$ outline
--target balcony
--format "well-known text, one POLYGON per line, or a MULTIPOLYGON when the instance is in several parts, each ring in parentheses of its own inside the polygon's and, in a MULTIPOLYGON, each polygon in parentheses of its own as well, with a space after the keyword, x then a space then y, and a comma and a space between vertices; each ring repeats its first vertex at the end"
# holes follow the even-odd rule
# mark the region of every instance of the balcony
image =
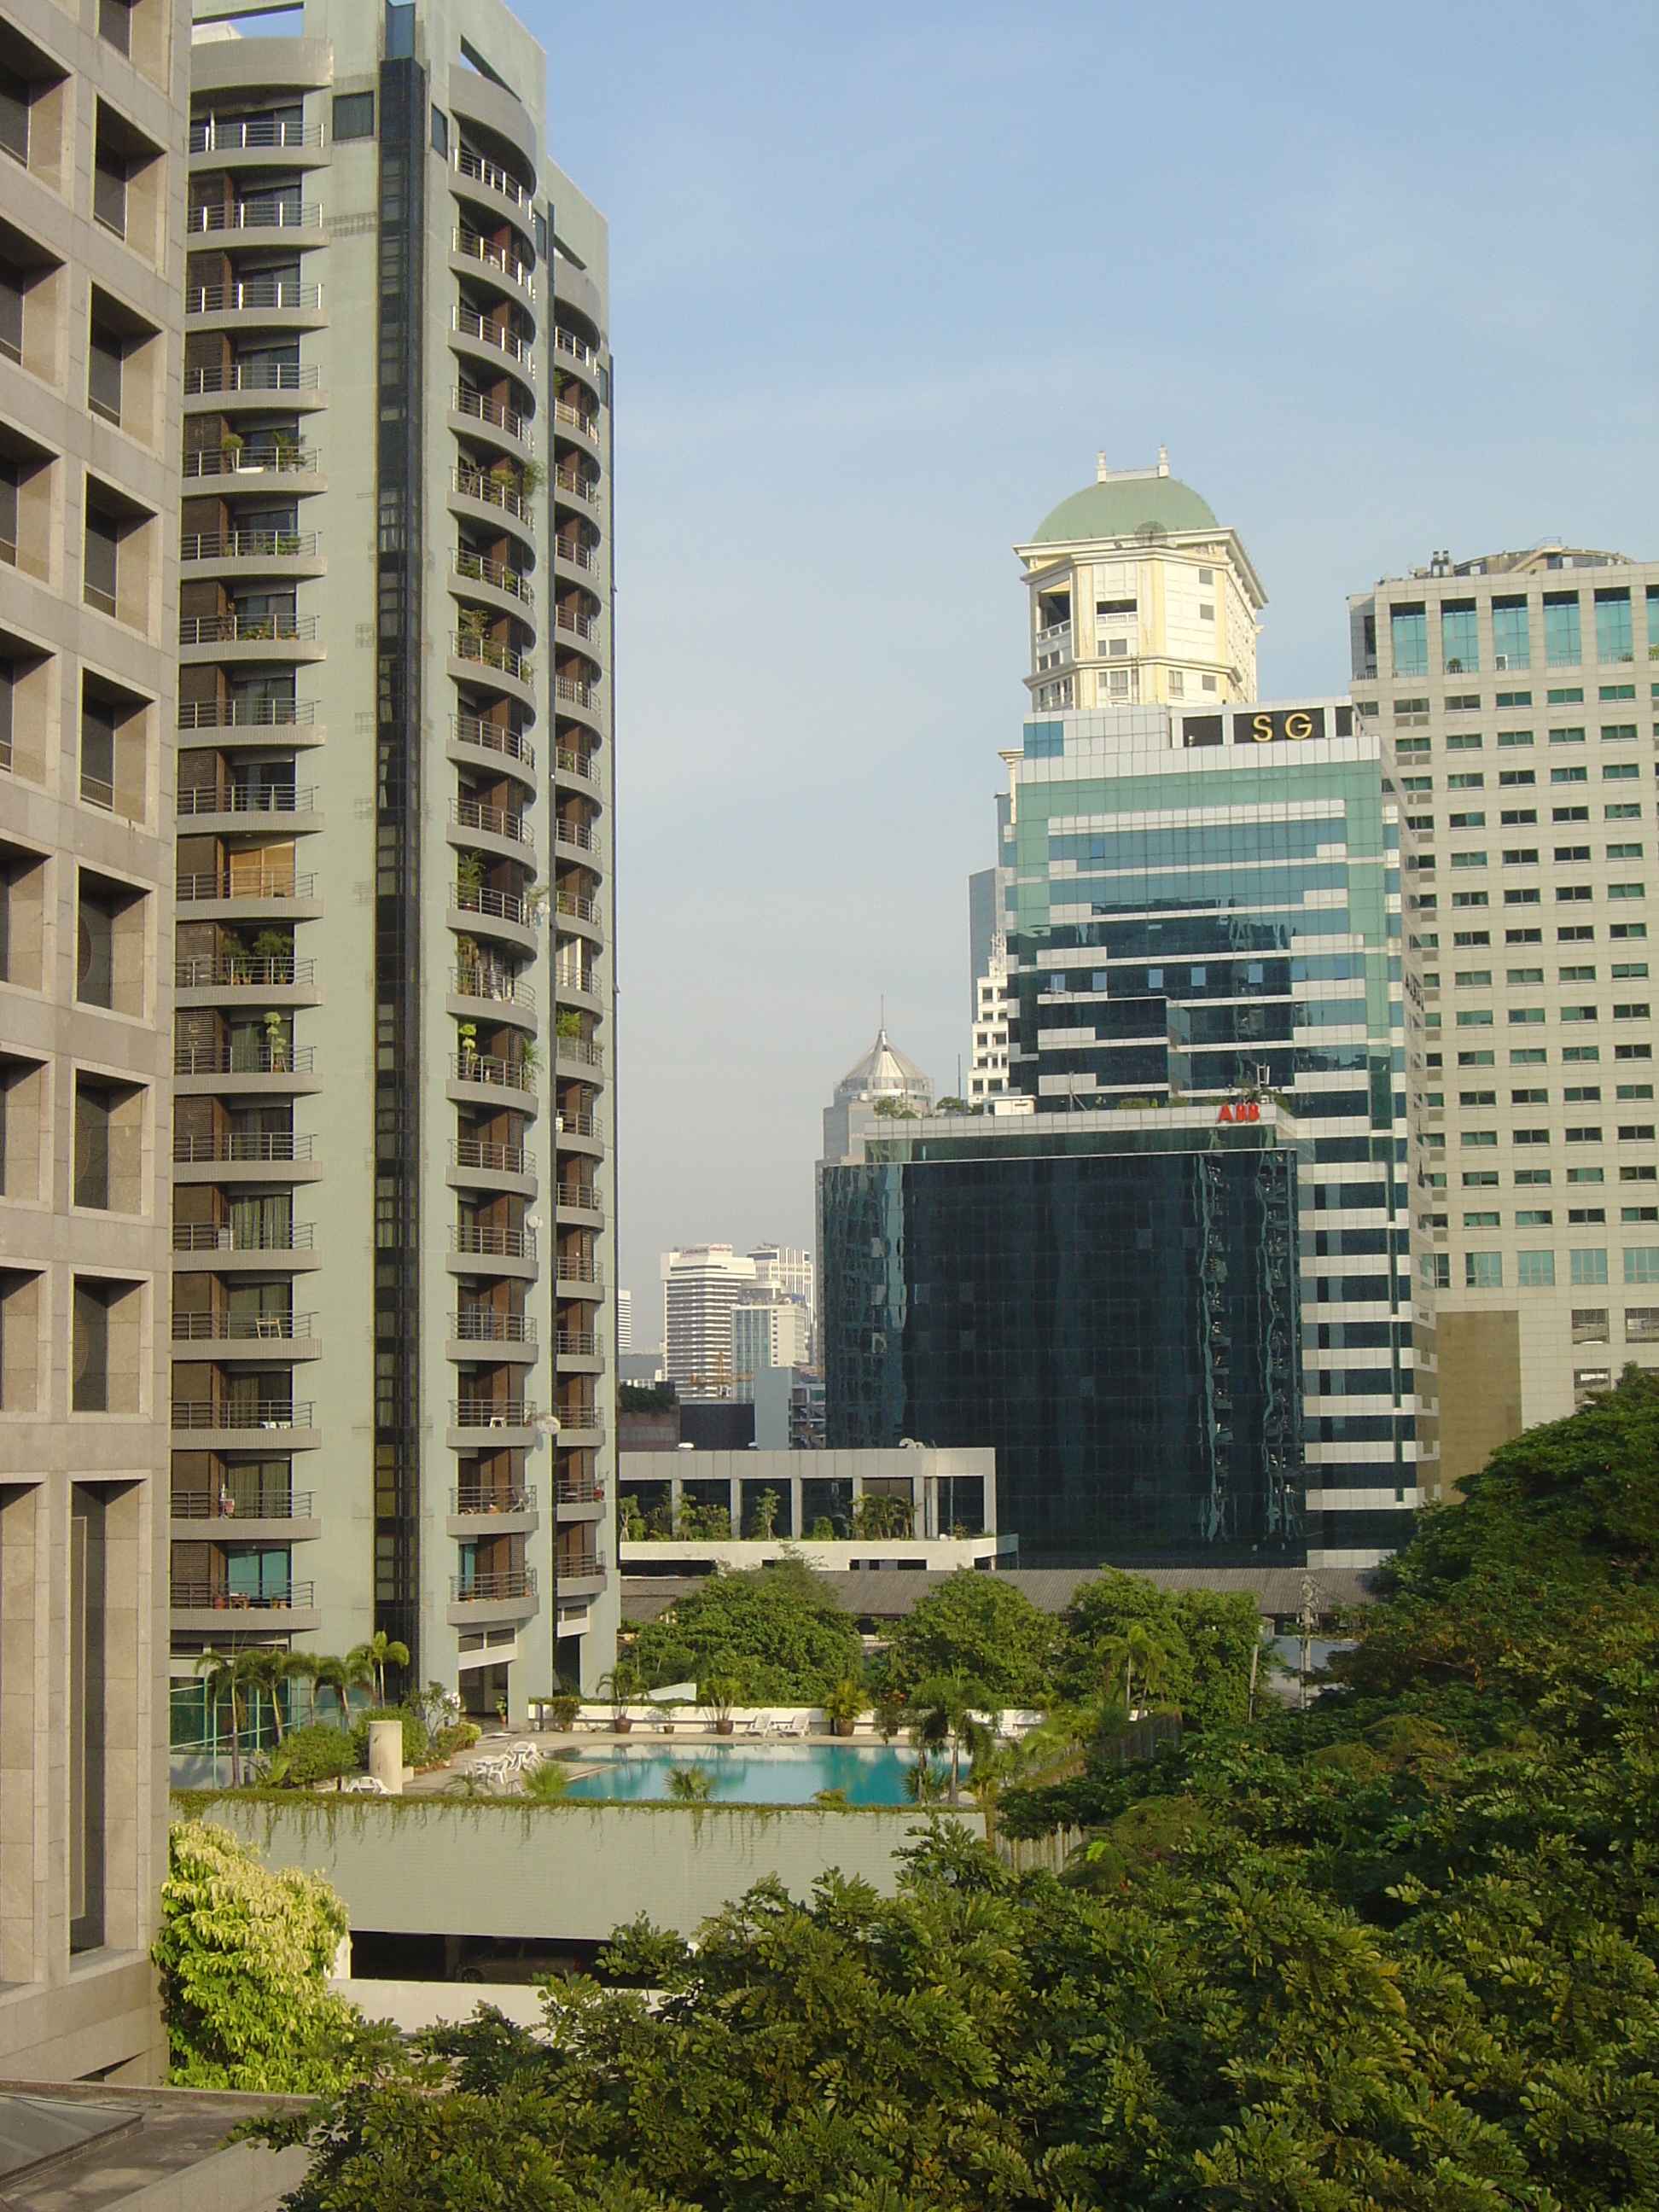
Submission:
POLYGON ((284 988, 306 988, 314 986, 315 961, 309 959, 296 960, 291 956, 256 956, 239 954, 196 957, 175 962, 175 990, 197 991, 248 989, 264 991, 284 988))
POLYGON ((603 1290, 603 1273, 596 1262, 562 1257, 556 1263, 556 1283, 562 1291, 568 1289, 579 1297, 597 1296, 603 1290))
POLYGON ((598 1332, 560 1328, 556 1332, 556 1352, 560 1356, 597 1358, 602 1356, 598 1332))
POLYGON ((313 392, 319 388, 319 371, 315 363, 237 363, 189 368, 184 374, 184 392, 186 398, 198 397, 313 392))
POLYGON ((592 1143, 602 1152, 605 1133, 598 1118, 590 1111, 572 1110, 560 1113, 556 1119, 556 1134, 561 1145, 567 1139, 592 1143))
POLYGON ((607 1573, 606 1558, 603 1551, 595 1549, 562 1556, 557 1563, 556 1577, 558 1592, 561 1598, 598 1595, 604 1588, 607 1573))
POLYGON ((481 582, 533 608, 534 592, 529 580, 520 573, 499 562, 458 547, 453 556, 453 574, 463 580, 481 582))
POLYGON ((534 1264, 536 1258, 536 1232, 531 1230, 471 1224, 451 1224, 449 1234, 449 1249, 452 1255, 487 1260, 498 1259, 534 1264))
POLYGON ((273 1358, 318 1356, 322 1343, 315 1330, 316 1316, 310 1314, 266 1314, 246 1316, 210 1312, 174 1313, 170 1322, 170 1342, 178 1358, 177 1347, 185 1345, 235 1346, 234 1358, 258 1357, 268 1347, 273 1358))
POLYGON ((269 1594, 230 1593, 222 1584, 174 1577, 170 1583, 171 1626, 177 1630, 199 1630, 218 1637, 232 1633, 223 1619, 226 1612, 253 1612, 261 1616, 258 1623, 249 1621, 246 1633, 259 1638, 277 1628, 294 1634, 314 1630, 321 1626, 321 1615, 315 1604, 313 1583, 308 1581, 292 1583, 285 1592, 269 1594))
POLYGON ((185 1135, 175 1131, 172 1155, 175 1165, 203 1165, 220 1164, 260 1165, 312 1163, 313 1140, 311 1135, 282 1132, 222 1132, 204 1136, 185 1135))
MULTIPOLYGON (((185 482, 222 477, 317 474, 319 466, 317 450, 292 442, 269 441, 260 444, 224 445, 200 449, 184 455, 182 474, 185 482)), ((324 489, 322 484, 307 489, 324 489)))
POLYGON ((557 1065, 579 1072, 589 1070, 602 1072, 604 1065, 604 1047, 578 1037, 556 1035, 555 1042, 556 1060, 557 1065))
POLYGON ((196 119, 190 125, 189 151, 192 155, 247 151, 320 149, 323 144, 321 123, 305 124, 265 117, 196 119))
POLYGON ((507 171, 459 143, 452 150, 452 166, 458 176, 479 184, 524 212, 527 221, 532 196, 507 171))
POLYGON ((574 1183, 555 1187, 555 1202, 561 1214, 574 1217, 577 1222, 599 1225, 604 1221, 603 1209, 596 1194, 589 1188, 574 1183))
POLYGON ((606 1499, 605 1487, 591 1475, 560 1476, 555 1485, 556 1499, 557 1506, 604 1504, 606 1499))
POLYGON ((535 1164, 523 1147, 472 1138, 452 1138, 450 1152, 452 1167, 461 1171, 534 1179, 535 1164))
POLYGON ((182 646, 309 646, 316 643, 316 615, 180 615, 179 643, 182 646))
POLYGON ((230 1042, 196 1044, 175 1041, 174 1077, 235 1076, 264 1077, 315 1074, 314 1046, 295 1047, 263 1039, 254 1042, 230 1042))
POLYGON ((599 355, 583 341, 559 325, 555 328, 553 338, 554 349, 597 374, 602 372, 602 363, 599 355))
POLYGON ((555 696, 560 703, 597 718, 600 711, 599 690, 598 684, 580 681, 561 673, 555 677, 555 696))
POLYGON ((234 786, 228 789, 209 786, 180 788, 177 795, 176 811, 180 817, 204 816, 287 816, 316 811, 315 788, 283 785, 262 784, 256 786, 234 786))
POLYGON ((602 503, 603 493, 599 478, 586 479, 578 471, 560 468, 554 471, 554 488, 565 496, 591 507, 597 507, 602 503))
POLYGON ((456 1341, 468 1343, 535 1343, 538 1336, 535 1317, 500 1312, 489 1308, 462 1309, 452 1317, 451 1334, 456 1341))
POLYGON ((537 758, 533 744, 522 732, 470 714, 458 713, 451 717, 452 740, 456 746, 477 750, 513 763, 532 778, 537 758))
POLYGON ((533 684, 534 674, 532 659, 494 639, 453 632, 449 641, 450 656, 455 661, 489 668, 527 688, 533 684))
POLYGON ((471 260, 497 272, 506 282, 520 289, 532 304, 536 300, 536 287, 531 269, 516 257, 503 251, 465 226, 458 226, 452 230, 451 254, 471 260))
POLYGON ((190 1533, 200 1538, 203 1523, 237 1522, 239 1536, 244 1522, 256 1522, 277 1527, 315 1520, 314 1493, 231 1479, 211 1489, 173 1491, 168 1509, 172 1522, 191 1524, 190 1533))
POLYGON ((207 315, 255 312, 321 313, 321 283, 301 282, 289 277, 257 276, 228 283, 186 287, 185 308, 186 315, 207 315))
POLYGON ((597 549, 584 544, 579 538, 556 538, 554 550, 557 560, 586 574, 596 574, 600 567, 597 549))
POLYGON ((534 929, 530 901, 524 895, 467 884, 456 884, 451 894, 453 912, 476 915, 483 920, 503 922, 528 933, 534 929))
POLYGON ((553 406, 554 420, 562 426, 572 430, 597 444, 601 437, 599 418, 597 413, 586 414, 562 399, 556 399, 553 406))
POLYGON ((253 228, 321 233, 325 221, 319 204, 297 201, 283 195, 261 196, 226 206, 223 203, 192 207, 188 212, 186 229, 190 237, 253 228))
POLYGON ((602 1444, 605 1439, 605 1431, 603 1412, 597 1406, 590 1404, 577 1405, 555 1408, 559 1422, 559 1439, 562 1444, 602 1444))
POLYGON ((453 826, 526 848, 533 854, 533 840, 520 814, 474 800, 463 799, 452 801, 450 818, 453 826))
POLYGON ((450 1490, 449 1514, 458 1517, 495 1517, 503 1514, 535 1514, 538 1510, 537 1490, 533 1485, 515 1486, 503 1491, 476 1484, 458 1486, 450 1490))
POLYGON ((556 844, 567 850, 590 854, 599 848, 592 827, 585 823, 569 822, 562 817, 556 817, 554 827, 556 844))
POLYGON ((458 416, 496 428, 534 454, 534 436, 528 419, 515 410, 462 385, 451 392, 451 411, 458 416))
POLYGON ((290 1224, 284 1227, 263 1224, 252 1231, 218 1224, 173 1223, 172 1232, 172 1249, 174 1253, 214 1253, 220 1257, 294 1252, 312 1252, 314 1249, 314 1224, 290 1224))
POLYGON ((452 333, 488 349, 500 352, 519 368, 526 380, 533 380, 534 373, 532 347, 511 330, 459 304, 452 307, 452 333))
POLYGON ((502 1088, 533 1097, 537 1089, 536 1071, 522 1063, 497 1056, 464 1052, 448 1056, 449 1081, 454 1085, 502 1088))
POLYGON ((313 1430, 314 1425, 313 1404, 284 1398, 254 1399, 173 1399, 169 1425, 175 1433, 192 1435, 201 1431, 244 1432, 252 1431, 287 1433, 313 1430))
MULTIPOLYGON (((247 530, 225 532, 185 533, 181 538, 181 562, 258 562, 297 560, 315 561, 318 556, 317 532, 247 530)), ((181 721, 180 727, 191 726, 181 721)))
POLYGON ((536 1439, 537 1406, 532 1401, 459 1400, 451 1401, 449 1426, 445 1441, 448 1450, 474 1453, 481 1449, 524 1450, 533 1448, 536 1439))
POLYGON ((562 890, 556 892, 554 902, 555 913, 558 916, 601 929, 604 926, 605 916, 599 902, 589 897, 562 890))
POLYGON ((451 1625, 487 1626, 493 1622, 533 1616, 538 1610, 537 1573, 533 1567, 452 1576, 447 1617, 451 1625))
POLYGON ((259 868, 241 870, 220 870, 185 872, 176 878, 175 898, 179 904, 206 902, 309 902, 314 897, 315 879, 313 874, 287 870, 259 868))

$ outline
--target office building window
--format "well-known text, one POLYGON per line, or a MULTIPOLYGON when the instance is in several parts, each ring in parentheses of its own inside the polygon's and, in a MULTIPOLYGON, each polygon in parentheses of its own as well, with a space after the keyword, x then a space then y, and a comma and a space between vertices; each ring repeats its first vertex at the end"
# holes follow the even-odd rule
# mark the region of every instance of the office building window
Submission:
POLYGON ((1632 662, 1634 656, 1631 601, 1628 589, 1598 591, 1595 596, 1597 656, 1601 662, 1632 662))
POLYGON ((1555 593, 1544 595, 1544 622, 1547 664, 1551 667, 1578 665, 1582 659, 1580 602, 1577 593, 1555 593))
POLYGON ((1493 600, 1492 613, 1495 668, 1499 672, 1522 670, 1530 666, 1528 605, 1524 598, 1493 600))
POLYGON ((1494 1252, 1471 1252, 1465 1255, 1465 1285, 1468 1289, 1498 1289, 1503 1286, 1502 1254, 1494 1252))
POLYGON ((1624 1279, 1627 1285, 1659 1284, 1659 1247, 1624 1248, 1624 1279))
POLYGON ((1449 1257, 1446 1254, 1425 1253, 1420 1256, 1419 1272, 1421 1279, 1425 1286, 1437 1288, 1449 1288, 1449 1257))
POLYGON ((1443 666, 1447 674, 1474 672, 1480 667, 1476 611, 1474 601, 1461 603, 1443 603, 1441 610, 1443 666))
POLYGON ((1520 1287, 1553 1287, 1555 1280, 1554 1254, 1553 1250, 1532 1250, 1517 1252, 1517 1281, 1520 1287))
POLYGON ((1603 1285, 1608 1281, 1607 1253, 1604 1248, 1573 1249, 1570 1254, 1571 1281, 1573 1285, 1603 1285))
POLYGON ((1396 607, 1391 611, 1390 621, 1393 673, 1396 678, 1425 675, 1428 672, 1427 617, 1424 605, 1396 607))
POLYGON ((374 129, 374 97, 372 91, 335 95, 332 113, 333 137, 336 143, 373 137, 374 129))

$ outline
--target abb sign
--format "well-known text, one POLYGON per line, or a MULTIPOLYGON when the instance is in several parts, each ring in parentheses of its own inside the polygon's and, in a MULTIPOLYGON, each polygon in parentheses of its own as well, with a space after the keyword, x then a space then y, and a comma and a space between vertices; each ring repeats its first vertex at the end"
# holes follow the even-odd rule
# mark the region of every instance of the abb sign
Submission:
POLYGON ((1246 1100, 1230 1103, 1224 1103, 1218 1115, 1218 1122, 1229 1124, 1259 1121, 1260 1116, 1259 1102, 1246 1100))

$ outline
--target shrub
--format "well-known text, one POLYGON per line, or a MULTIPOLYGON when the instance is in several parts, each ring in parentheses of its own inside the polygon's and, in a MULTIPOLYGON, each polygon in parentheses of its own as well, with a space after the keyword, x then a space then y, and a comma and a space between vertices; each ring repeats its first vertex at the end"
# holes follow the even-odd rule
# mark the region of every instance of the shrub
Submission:
POLYGON ((431 1741, 422 1714, 406 1706, 370 1709, 356 1717, 350 1733, 350 1740, 356 1751, 356 1765, 366 1769, 368 1763, 368 1728, 370 1721, 396 1719, 402 1723, 402 1763, 407 1766, 419 1766, 428 1760, 431 1741))
POLYGON ((356 1771, 362 1764, 355 1741, 331 1723, 316 1723, 289 1730, 281 1745, 271 1753, 265 1771, 265 1780, 272 1786, 305 1788, 322 1781, 356 1771))

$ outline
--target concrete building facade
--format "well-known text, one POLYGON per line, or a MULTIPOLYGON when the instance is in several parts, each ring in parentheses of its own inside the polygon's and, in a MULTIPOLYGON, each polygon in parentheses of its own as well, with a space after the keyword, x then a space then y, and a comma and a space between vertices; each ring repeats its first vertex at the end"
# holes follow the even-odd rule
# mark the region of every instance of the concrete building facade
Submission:
POLYGON ((73 6, 15 0, 0 23, 0 2056, 9 2075, 157 2079, 166 2063, 148 1955, 166 1856, 166 1427, 176 620, 188 10, 167 0, 73 6))
POLYGON ((811 1352, 811 1309, 779 1289, 741 1293, 731 1310, 732 1395, 738 1401, 754 1401, 757 1395, 757 1376, 766 1370, 805 1367, 811 1352))
POLYGON ((750 1256, 737 1254, 730 1244, 714 1243, 690 1246, 661 1255, 660 1268, 665 1296, 665 1364, 666 1377, 681 1398, 731 1399, 733 1395, 732 1314, 740 1297, 753 1291, 757 1280, 756 1262, 750 1256))
POLYGON ((548 158, 546 56, 500 0, 434 0, 379 8, 308 0, 291 36, 239 33, 240 0, 198 0, 191 84, 182 563, 172 1577, 173 1667, 186 1676, 201 1646, 244 1639, 340 1650, 381 1630, 410 1647, 411 1675, 456 1685, 469 1709, 520 1712, 562 1674, 589 1684, 610 1662, 616 1613, 607 1504, 612 1201, 610 387, 605 225, 548 158))
POLYGON ((1407 1082, 1421 1163, 1411 1192, 1420 1273, 1437 1303, 1443 1476, 1455 1484, 1521 1428, 1561 1417, 1615 1378, 1626 1361, 1659 1365, 1659 1176, 1652 1012, 1655 774, 1659 729, 1659 564, 1554 544, 1455 562, 1447 555, 1350 599, 1354 705, 1396 769, 1407 817, 1405 893, 1407 1082))

